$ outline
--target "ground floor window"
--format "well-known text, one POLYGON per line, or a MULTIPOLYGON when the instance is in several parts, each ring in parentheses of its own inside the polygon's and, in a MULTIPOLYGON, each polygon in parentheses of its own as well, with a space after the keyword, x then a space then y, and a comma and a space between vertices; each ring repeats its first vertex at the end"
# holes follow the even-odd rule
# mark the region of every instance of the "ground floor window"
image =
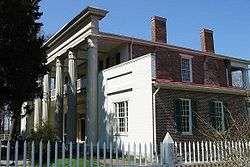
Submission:
POLYGON ((214 123, 215 127, 214 128, 218 131, 224 131, 225 129, 224 111, 223 102, 219 101, 215 101, 214 104, 214 109, 215 125, 214 123))
POLYGON ((124 133, 128 132, 128 101, 123 101, 119 102, 115 102, 114 105, 114 109, 115 113, 114 111, 115 116, 114 116, 116 124, 116 132, 119 133, 124 133))
POLYGON ((184 133, 192 133, 192 121, 191 104, 191 100, 189 99, 182 99, 180 100, 180 104, 181 120, 181 132, 184 133))

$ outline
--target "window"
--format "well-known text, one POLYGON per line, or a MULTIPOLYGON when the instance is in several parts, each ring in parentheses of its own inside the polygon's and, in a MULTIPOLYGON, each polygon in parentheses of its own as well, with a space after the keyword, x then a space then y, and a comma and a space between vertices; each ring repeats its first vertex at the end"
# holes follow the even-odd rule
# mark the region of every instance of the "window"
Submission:
POLYGON ((180 106, 181 116, 180 114, 181 120, 181 132, 184 133, 192 133, 192 121, 191 104, 191 100, 189 99, 181 99, 180 102, 180 106))
POLYGON ((128 101, 121 101, 123 102, 118 102, 114 103, 115 118, 116 126, 116 132, 119 133, 124 133, 128 132, 128 101))
POLYGON ((192 59, 190 58, 181 58, 181 69, 182 81, 191 82, 192 82, 192 59))
POLYGON ((214 108, 215 112, 214 110, 215 118, 215 126, 214 128, 218 131, 223 131, 225 130, 225 126, 224 115, 223 103, 219 101, 215 101, 214 104, 214 108))

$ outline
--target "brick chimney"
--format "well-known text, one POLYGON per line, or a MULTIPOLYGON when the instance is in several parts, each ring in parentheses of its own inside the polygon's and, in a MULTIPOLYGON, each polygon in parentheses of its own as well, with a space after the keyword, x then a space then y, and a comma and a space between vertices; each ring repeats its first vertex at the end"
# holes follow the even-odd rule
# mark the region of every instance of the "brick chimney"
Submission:
POLYGON ((157 16, 153 16, 151 19, 151 38, 153 39, 150 39, 154 42, 167 43, 167 39, 166 24, 166 19, 162 17, 157 16))
POLYGON ((200 33, 201 46, 202 50, 202 51, 207 52, 213 53, 215 52, 214 49, 213 31, 208 29, 202 29, 200 33))

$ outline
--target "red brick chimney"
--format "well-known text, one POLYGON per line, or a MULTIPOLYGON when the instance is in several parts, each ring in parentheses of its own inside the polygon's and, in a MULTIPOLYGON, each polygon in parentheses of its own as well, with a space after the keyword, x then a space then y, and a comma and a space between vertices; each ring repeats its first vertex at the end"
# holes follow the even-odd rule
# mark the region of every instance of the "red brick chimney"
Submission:
POLYGON ((212 30, 206 29, 202 29, 200 33, 201 45, 202 51, 207 52, 213 53, 215 52, 214 47, 213 32, 212 30))
POLYGON ((150 39, 154 42, 167 43, 167 39, 166 24, 166 19, 162 17, 157 16, 153 16, 151 19, 151 38, 153 39, 150 39))

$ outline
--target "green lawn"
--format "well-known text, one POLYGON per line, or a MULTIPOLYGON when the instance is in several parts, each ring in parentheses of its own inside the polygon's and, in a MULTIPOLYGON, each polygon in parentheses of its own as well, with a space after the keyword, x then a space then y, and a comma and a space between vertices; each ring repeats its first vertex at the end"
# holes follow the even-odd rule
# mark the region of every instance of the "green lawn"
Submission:
MULTIPOLYGON (((65 159, 64 161, 64 165, 65 167, 69 166, 69 159, 65 159)), ((58 159, 57 164, 58 167, 61 167, 62 165, 62 159, 58 159)), ((72 159, 72 167, 76 167, 76 163, 77 163, 76 159, 72 159)), ((82 167, 83 165, 83 159, 79 159, 79 166, 82 167)), ((86 160, 86 167, 90 167, 90 160, 86 160)), ((93 160, 93 166, 97 166, 97 161, 95 160, 93 160)), ((53 163, 50 164, 51 167, 54 167, 55 165, 54 161, 53 163)), ((43 167, 47 167, 47 164, 45 163, 44 162, 43 167)), ((35 167, 39 167, 39 164, 36 164, 35 167)), ((101 163, 100 164, 101 166, 101 163)))

